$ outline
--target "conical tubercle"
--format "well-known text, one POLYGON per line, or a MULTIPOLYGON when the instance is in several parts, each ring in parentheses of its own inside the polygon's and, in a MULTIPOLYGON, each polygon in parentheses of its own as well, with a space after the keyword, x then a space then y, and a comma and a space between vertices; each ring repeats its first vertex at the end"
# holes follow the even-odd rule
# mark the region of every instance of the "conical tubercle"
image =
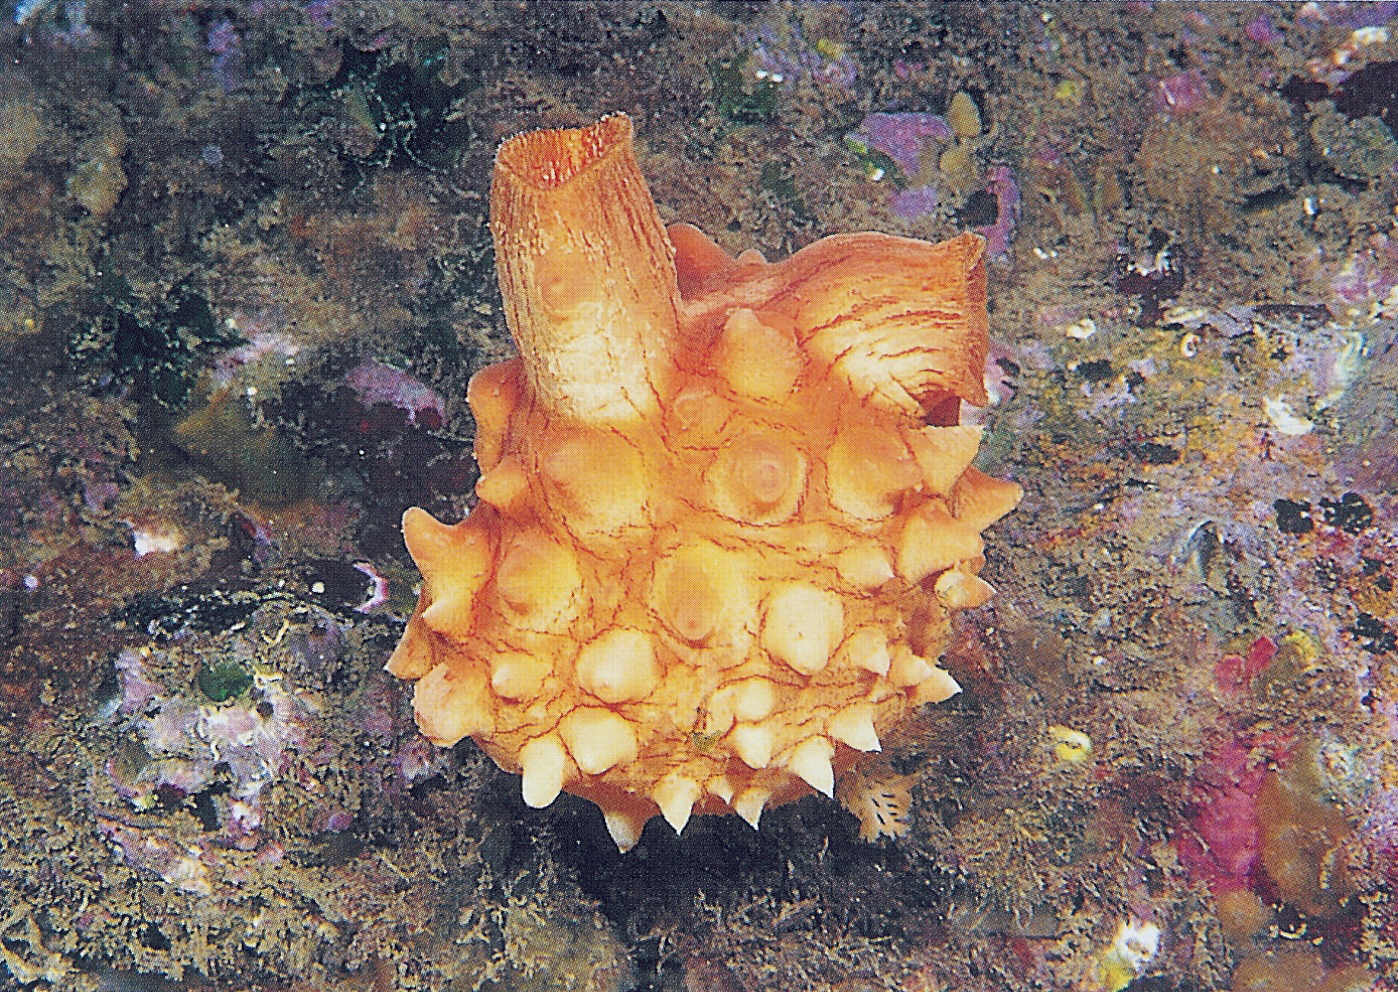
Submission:
POLYGON ((673 249, 633 152, 631 119, 616 113, 588 127, 530 132, 507 140, 497 152, 491 194, 491 226, 507 323, 521 353, 526 375, 537 400, 552 412, 593 424, 623 423, 654 416, 674 374, 672 353, 678 333, 678 288, 673 249))

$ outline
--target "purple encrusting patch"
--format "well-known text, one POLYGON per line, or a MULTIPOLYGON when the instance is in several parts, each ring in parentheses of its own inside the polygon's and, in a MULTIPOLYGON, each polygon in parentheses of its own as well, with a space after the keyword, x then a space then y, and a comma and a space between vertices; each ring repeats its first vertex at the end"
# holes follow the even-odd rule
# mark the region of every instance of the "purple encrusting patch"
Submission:
POLYGON ((212 71, 221 88, 226 92, 233 90, 242 84, 243 55, 240 36, 229 19, 225 18, 210 27, 206 39, 207 50, 214 56, 212 63, 212 71))
POLYGON ((1195 68, 1157 80, 1153 90, 1156 110, 1168 116, 1177 116, 1190 113, 1198 109, 1211 94, 1202 74, 1195 68))
POLYGON ((317 27, 323 30, 328 30, 334 27, 332 12, 339 0, 312 0, 306 4, 305 10, 312 23, 317 27))
POLYGON ((1245 28, 1245 34, 1251 40, 1259 44, 1271 45, 1282 41, 1282 36, 1268 15, 1263 14, 1258 16, 1248 23, 1245 28))
POLYGON ((360 402, 368 408, 381 403, 406 411, 410 425, 434 430, 445 421, 445 405, 443 399, 432 389, 402 370, 373 360, 367 360, 350 371, 345 380, 355 391, 360 402))
POLYGON ((919 171, 921 154, 929 141, 949 141, 954 135, 944 117, 929 113, 910 113, 874 113, 867 115, 851 137, 861 141, 869 147, 890 157, 906 175, 914 175, 919 171))
POLYGON ((1386 24, 1398 14, 1398 3, 1393 0, 1380 0, 1382 2, 1305 4, 1298 13, 1297 22, 1309 28, 1337 25, 1354 29, 1369 27, 1378 27, 1386 24))
POLYGON ((985 189, 995 197, 997 206, 996 220, 992 224, 978 228, 978 232, 987 239, 987 253, 992 259, 1007 255, 1015 226, 1019 217, 1021 206, 1020 189, 1009 168, 1003 164, 990 168, 985 189))
POLYGON ((164 688, 147 674, 141 655, 129 648, 122 648, 114 663, 120 680, 121 698, 119 712, 125 715, 141 712, 164 693, 164 688))
POLYGON ((826 54, 808 41, 800 30, 785 34, 763 27, 751 37, 753 69, 774 82, 818 81, 848 89, 853 86, 859 75, 859 64, 848 54, 826 54))
POLYGON ((369 578, 371 585, 370 593, 363 602, 353 607, 357 612, 366 613, 373 612, 386 604, 389 598, 389 587, 388 580, 376 570, 370 561, 355 562, 353 567, 369 578))
POLYGON ((890 203, 890 209, 894 215, 904 219, 914 219, 933 213, 938 205, 939 197, 936 187, 931 186, 917 186, 896 192, 890 203))

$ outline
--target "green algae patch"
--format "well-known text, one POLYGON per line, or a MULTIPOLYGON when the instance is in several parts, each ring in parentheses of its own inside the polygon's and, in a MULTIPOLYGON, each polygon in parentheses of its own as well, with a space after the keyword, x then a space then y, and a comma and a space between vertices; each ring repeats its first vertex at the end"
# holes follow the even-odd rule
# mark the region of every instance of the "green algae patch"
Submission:
POLYGON ((201 665, 196 675, 196 683, 201 692, 211 701, 217 703, 225 702, 245 692, 252 685, 252 674, 236 661, 220 661, 201 665))

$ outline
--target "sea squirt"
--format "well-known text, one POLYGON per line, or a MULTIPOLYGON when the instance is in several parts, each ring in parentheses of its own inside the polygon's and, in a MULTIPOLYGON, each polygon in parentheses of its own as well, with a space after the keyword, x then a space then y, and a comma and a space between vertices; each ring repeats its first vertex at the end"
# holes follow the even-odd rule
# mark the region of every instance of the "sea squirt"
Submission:
POLYGON ((755 827, 764 809, 817 791, 832 796, 835 778, 879 744, 879 733, 921 704, 946 700, 959 686, 936 662, 947 639, 949 613, 985 602, 982 531, 1018 503, 1020 488, 974 469, 981 428, 957 424, 960 401, 983 404, 987 329, 983 240, 971 233, 937 244, 874 233, 832 235, 774 264, 752 250, 733 257, 690 224, 664 227, 634 157, 630 119, 614 114, 587 128, 530 132, 505 141, 496 156, 490 216, 506 318, 520 357, 478 371, 466 397, 477 422, 478 503, 464 521, 444 525, 416 507, 403 516, 404 540, 423 577, 420 600, 387 669, 415 683, 414 707, 421 732, 443 747, 469 736, 506 771, 521 774, 524 802, 543 808, 564 790, 596 802, 619 849, 628 850, 657 813, 679 832, 693 814, 737 813, 755 827))

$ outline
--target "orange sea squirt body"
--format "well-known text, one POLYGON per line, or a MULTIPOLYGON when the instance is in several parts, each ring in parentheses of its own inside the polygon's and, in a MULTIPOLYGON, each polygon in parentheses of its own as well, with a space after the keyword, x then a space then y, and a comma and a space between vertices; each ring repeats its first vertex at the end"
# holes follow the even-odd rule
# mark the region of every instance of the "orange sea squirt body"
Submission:
POLYGON ((778 262, 729 254, 690 225, 663 228, 633 154, 629 119, 617 114, 587 128, 529 133, 504 143, 497 157, 491 219, 507 319, 522 356, 476 373, 467 395, 478 424, 479 503, 464 522, 446 526, 417 509, 404 516, 405 541, 424 578, 419 604, 388 668, 418 682, 414 704, 422 732, 443 747, 471 735, 503 769, 521 774, 524 799, 539 808, 566 790, 596 802, 619 848, 634 846, 646 821, 658 814, 679 831, 694 813, 737 813, 756 827, 763 809, 817 792, 832 796, 834 779, 913 708, 959 691, 937 664, 950 611, 983 602, 981 529, 1014 507, 1020 490, 971 469, 979 434, 941 424, 957 401, 982 402, 987 329, 982 239, 969 233, 937 245, 879 234, 835 235, 778 262))

